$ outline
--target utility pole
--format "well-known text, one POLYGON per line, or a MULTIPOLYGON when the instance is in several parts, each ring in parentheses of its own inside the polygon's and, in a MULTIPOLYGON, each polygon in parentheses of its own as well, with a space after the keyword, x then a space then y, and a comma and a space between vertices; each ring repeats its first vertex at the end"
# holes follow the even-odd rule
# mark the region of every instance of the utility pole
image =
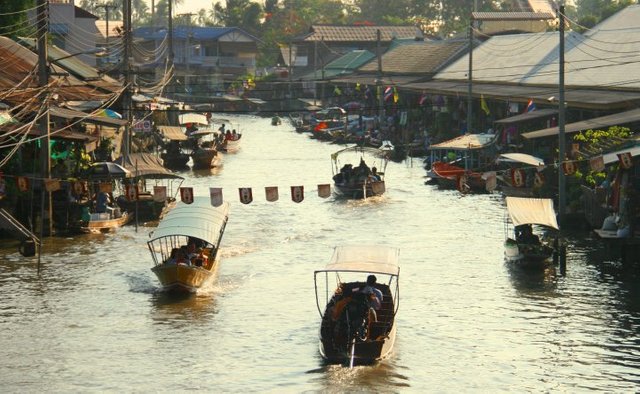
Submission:
MULTIPOLYGON (((175 74, 174 65, 174 54, 173 31, 172 6, 172 0, 169 0, 168 3, 168 64, 168 69, 171 70, 172 75, 172 79, 175 74)), ((173 87, 172 98, 175 96, 175 86, 172 82, 167 85, 173 87)))
POLYGON ((192 35, 191 26, 191 17, 197 14, 193 13, 186 13, 178 15, 180 16, 188 18, 187 29, 185 53, 185 61, 186 67, 184 83, 185 81, 185 89, 188 94, 192 93, 189 87, 190 62, 191 44, 190 40, 192 35))
MULTIPOLYGON (((45 222, 45 213, 46 195, 45 180, 49 178, 51 170, 50 161, 50 138, 48 85, 49 79, 48 56, 47 44, 48 38, 49 4, 48 0, 38 0, 37 25, 37 30, 39 33, 37 40, 39 85, 42 90, 46 89, 46 94, 42 91, 41 96, 45 103, 45 109, 39 121, 39 125, 42 136, 40 140, 41 146, 42 176, 41 182, 40 243, 38 250, 38 273, 40 270, 40 261, 45 222)), ((49 235, 51 235, 51 208, 49 208, 49 235)), ((49 202, 51 205, 51 199, 49 195, 49 202)))
POLYGON ((115 9, 116 7, 115 5, 107 3, 95 6, 98 8, 104 8, 105 10, 106 32, 105 42, 106 42, 105 46, 107 49, 107 53, 111 52, 110 51, 110 45, 109 47, 110 42, 109 17, 109 9, 115 9))
MULTIPOLYGON (((469 41, 468 45, 469 49, 468 64, 468 82, 467 105, 467 133, 472 133, 472 113, 473 107, 472 103, 473 97, 472 98, 473 90, 473 55, 474 19, 473 12, 470 17, 468 37, 469 35, 469 41)), ((476 6, 474 3, 474 10, 476 6)))
POLYGON ((558 9, 559 29, 559 87, 558 120, 559 156, 558 160, 559 164, 558 169, 559 178, 558 181, 558 219, 561 229, 564 222, 565 211, 566 205, 566 181, 562 165, 565 159, 565 88, 564 61, 565 41, 564 36, 565 32, 564 5, 562 1, 558 9))
POLYGON ((123 94, 123 102, 124 116, 126 123, 123 138, 123 158, 128 158, 130 151, 130 145, 132 118, 132 90, 131 67, 131 58, 132 54, 131 47, 131 0, 124 0, 123 14, 124 40, 124 48, 123 71, 125 84, 125 88, 123 94))
POLYGON ((382 77, 383 79, 382 70, 381 45, 381 33, 380 29, 376 29, 376 45, 377 67, 376 90, 376 94, 378 99, 377 118, 379 128, 382 123, 381 119, 382 115, 382 110, 384 103, 382 88, 382 77))

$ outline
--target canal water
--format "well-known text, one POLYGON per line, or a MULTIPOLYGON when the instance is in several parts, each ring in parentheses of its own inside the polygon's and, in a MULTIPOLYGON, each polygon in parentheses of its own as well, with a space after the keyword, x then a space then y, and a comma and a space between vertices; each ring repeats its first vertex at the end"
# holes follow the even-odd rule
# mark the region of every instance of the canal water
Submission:
POLYGON ((270 119, 246 117, 234 119, 243 135, 241 151, 226 156, 221 170, 182 173, 197 196, 208 197, 208 187, 221 187, 232 208, 221 248, 222 258, 215 282, 201 293, 187 298, 172 298, 160 292, 146 244, 151 227, 128 226, 109 234, 46 239, 40 275, 36 270, 36 260, 23 258, 5 240, 0 248, 0 387, 5 392, 169 391, 272 392, 460 392, 637 391, 640 386, 640 280, 637 273, 606 259, 594 240, 582 235, 569 239, 566 275, 552 268, 540 273, 516 271, 503 262, 504 204, 500 195, 461 195, 455 191, 441 191, 425 183, 425 171, 419 159, 389 164, 386 173, 388 191, 384 197, 359 202, 319 198, 316 185, 331 182, 332 170, 330 155, 341 147, 312 140, 305 134, 296 134, 287 123, 271 127, 270 119), (336 245, 378 243, 400 248, 401 267, 397 341, 392 357, 375 365, 349 368, 323 365, 318 349, 319 316, 315 301, 313 271, 324 266, 336 245), (237 201, 240 187, 253 187, 254 202, 246 206, 237 201), (281 200, 267 203, 264 194, 265 186, 279 186, 281 200), (305 197, 301 203, 291 202, 289 187, 304 185, 305 197))

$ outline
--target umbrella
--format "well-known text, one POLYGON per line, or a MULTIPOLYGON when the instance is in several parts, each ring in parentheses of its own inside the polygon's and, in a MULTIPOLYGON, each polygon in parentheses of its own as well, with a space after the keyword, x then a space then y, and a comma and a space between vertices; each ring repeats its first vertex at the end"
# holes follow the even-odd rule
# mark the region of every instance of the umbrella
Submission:
POLYGON ((118 178, 126 178, 131 177, 131 172, 125 168, 118 164, 111 162, 96 162, 91 165, 88 169, 86 173, 88 177, 93 179, 118 178))
POLYGON ((356 101, 352 101, 342 105, 342 108, 346 110, 358 110, 362 109, 363 105, 362 103, 356 101))
POLYGON ((122 115, 115 111, 110 109, 102 109, 96 113, 99 116, 107 117, 117 119, 122 119, 122 115))

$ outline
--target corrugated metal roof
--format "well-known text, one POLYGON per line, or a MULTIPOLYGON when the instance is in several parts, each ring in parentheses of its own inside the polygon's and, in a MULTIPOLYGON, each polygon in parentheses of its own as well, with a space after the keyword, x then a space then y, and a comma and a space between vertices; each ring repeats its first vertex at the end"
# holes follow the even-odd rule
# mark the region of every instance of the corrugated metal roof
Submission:
MULTIPOLYGON (((241 33, 245 36, 250 38, 255 41, 259 41, 257 38, 249 34, 243 30, 237 27, 213 27, 191 26, 174 26, 173 31, 173 38, 176 39, 186 40, 188 36, 193 40, 218 40, 222 37, 230 33, 235 32, 241 33)), ((163 40, 168 32, 166 28, 159 29, 151 27, 143 27, 135 29, 133 33, 134 37, 149 40, 163 40)))
MULTIPOLYGON (((426 74, 435 73, 452 59, 462 54, 466 49, 468 45, 467 40, 448 40, 444 41, 421 41, 410 44, 400 45, 388 51, 381 57, 383 74, 426 74)), ((377 72, 378 66, 377 62, 371 62, 362 66, 358 71, 363 72, 377 72)))
MULTIPOLYGON (((640 89, 640 80, 636 77, 640 59, 640 26, 637 22, 640 18, 640 5, 629 6, 606 20, 584 36, 574 32, 565 33, 565 86, 636 90, 640 89)), ((473 80, 480 82, 496 82, 529 85, 540 85, 557 86, 559 77, 559 32, 547 32, 543 33, 504 35, 492 37, 473 51, 473 80)), ((433 79, 446 80, 466 80, 469 67, 468 55, 463 57, 436 75, 433 79)))
POLYGON ((537 20, 546 20, 555 18, 554 14, 546 12, 472 12, 472 18, 479 21, 514 21, 537 20))
POLYGON ((312 33, 304 37, 303 41, 343 42, 377 42, 377 31, 379 30, 381 34, 381 42, 388 42, 398 38, 411 38, 415 37, 424 38, 423 32, 416 26, 349 26, 327 25, 313 25, 310 30, 312 33))
MULTIPOLYGON (((611 126, 624 125, 626 124, 640 122, 640 108, 632 110, 582 121, 571 123, 565 125, 565 133, 568 134, 591 129, 595 130, 598 129, 607 128, 611 126)), ((523 133, 522 137, 529 139, 543 138, 544 137, 555 136, 559 134, 559 127, 554 127, 523 133)))
POLYGON ((539 118, 547 116, 550 116, 558 114, 558 110, 548 108, 550 109, 542 109, 520 114, 506 118, 495 121, 494 123, 499 124, 512 124, 539 118))

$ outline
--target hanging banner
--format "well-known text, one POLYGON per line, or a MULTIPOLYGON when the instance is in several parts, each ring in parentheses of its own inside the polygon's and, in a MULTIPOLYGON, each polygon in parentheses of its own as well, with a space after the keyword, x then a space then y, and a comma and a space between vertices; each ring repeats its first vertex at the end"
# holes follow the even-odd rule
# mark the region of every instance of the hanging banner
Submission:
POLYGON ((279 196, 278 187, 272 186, 274 187, 265 187, 265 190, 266 200, 270 202, 274 202, 278 200, 279 196))
POLYGON ((61 189, 61 185, 59 180, 57 179, 48 179, 44 180, 45 190, 48 192, 53 192, 57 191, 61 189))
POLYGON ((16 178, 17 185, 18 189, 20 192, 24 192, 28 191, 29 187, 29 180, 27 177, 23 177, 21 176, 16 178))
POLYGON ((211 205, 215 207, 221 206, 223 203, 223 199, 222 188, 218 188, 212 187, 210 189, 210 197, 211 205))
POLYGON ((386 190, 384 181, 373 181, 375 182, 371 182, 372 193, 373 191, 374 195, 380 195, 384 194, 385 190, 386 190))
POLYGON ((5 197, 6 193, 6 184, 3 178, 2 173, 1 171, 0 174, 0 200, 1 200, 5 197))
POLYGON ((543 174, 539 172, 536 172, 534 175, 534 187, 537 188, 541 187, 544 185, 545 179, 543 174))
POLYGON ((482 175, 482 179, 486 180, 485 181, 485 189, 489 192, 491 192, 495 190, 497 186, 497 175, 495 171, 488 171, 490 172, 486 172, 482 175))
POLYGON ((328 198, 331 194, 331 188, 330 184, 319 184, 318 187, 318 196, 322 198, 328 198))
POLYGON ((131 184, 126 184, 125 187, 125 194, 128 201, 134 201, 138 200, 138 190, 137 185, 131 184))
POLYGON ((522 187, 525 183, 525 179, 526 175, 522 169, 511 169, 511 178, 512 186, 517 187, 522 187))
POLYGON ((291 186, 291 197, 293 202, 300 203, 304 198, 304 187, 302 186, 291 186))
POLYGON ((599 156, 595 157, 594 157, 589 160, 591 170, 595 172, 599 172, 604 171, 605 167, 605 165, 604 160, 602 155, 599 156))
POLYGON ((180 189, 181 201, 186 204, 190 204, 193 203, 194 199, 193 192, 193 188, 191 187, 180 187, 180 189))
POLYGON ((571 161, 566 161, 562 163, 562 166, 564 174, 568 176, 573 175, 576 171, 577 170, 575 162, 571 161))
POLYGON ((167 187, 165 186, 154 186, 153 189, 153 200, 156 202, 163 202, 167 200, 167 187))
POLYGON ((243 188, 239 188, 239 192, 240 202, 244 204, 249 204, 253 201, 252 194, 252 189, 247 187, 243 188))
POLYGON ((617 155, 619 159, 620 163, 620 166, 625 169, 629 169, 633 166, 633 162, 631 153, 629 152, 624 152, 626 153, 621 153, 617 155))
POLYGON ((99 191, 101 192, 112 193, 113 191, 113 187, 111 183, 109 182, 103 182, 99 184, 99 191))

